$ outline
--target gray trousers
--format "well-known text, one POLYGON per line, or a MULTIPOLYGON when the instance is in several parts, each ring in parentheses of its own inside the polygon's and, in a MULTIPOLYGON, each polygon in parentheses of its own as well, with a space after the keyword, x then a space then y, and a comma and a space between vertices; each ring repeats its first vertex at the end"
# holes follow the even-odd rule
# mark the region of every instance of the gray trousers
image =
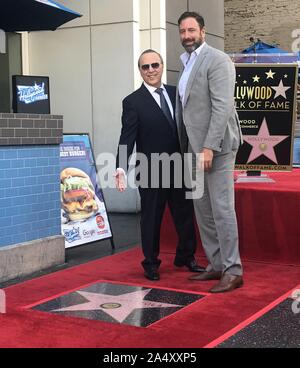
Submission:
POLYGON ((243 273, 239 251, 237 222, 236 217, 234 199, 234 181, 233 174, 236 152, 231 152, 223 154, 214 152, 213 165, 210 170, 204 172, 204 192, 202 198, 194 200, 195 213, 203 246, 209 263, 206 271, 220 271, 234 275, 242 275, 243 273))

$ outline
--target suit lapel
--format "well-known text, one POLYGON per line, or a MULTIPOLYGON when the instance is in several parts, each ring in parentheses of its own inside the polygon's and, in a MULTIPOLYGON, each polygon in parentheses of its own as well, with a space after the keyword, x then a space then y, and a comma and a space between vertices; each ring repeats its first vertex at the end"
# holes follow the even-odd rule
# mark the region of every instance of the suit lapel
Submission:
MULTIPOLYGON (((169 120, 167 118, 160 107, 155 100, 151 94, 146 87, 142 84, 140 91, 143 95, 147 101, 147 105, 145 106, 151 106, 151 110, 158 114, 163 118, 170 124, 169 120)), ((169 97, 172 103, 174 112, 175 112, 175 103, 174 99, 171 95, 171 94, 168 90, 167 86, 165 86, 167 90, 169 97)))
POLYGON ((145 87, 143 83, 141 87, 140 86, 140 91, 141 93, 147 101, 147 105, 148 103, 150 107, 151 105, 151 110, 153 110, 157 112, 157 113, 161 113, 164 117, 164 115, 160 108, 151 94, 146 87, 145 87))
POLYGON ((188 81, 186 88, 184 103, 184 107, 187 101, 195 78, 198 70, 205 59, 207 55, 209 49, 207 44, 205 44, 202 50, 196 60, 190 75, 188 81))

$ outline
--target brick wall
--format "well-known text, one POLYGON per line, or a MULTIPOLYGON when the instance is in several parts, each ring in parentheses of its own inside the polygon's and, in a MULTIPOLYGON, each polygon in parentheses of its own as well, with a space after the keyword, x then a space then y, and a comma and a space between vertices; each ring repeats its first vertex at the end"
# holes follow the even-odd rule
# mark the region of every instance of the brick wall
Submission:
POLYGON ((0 248, 8 245, 17 244, 39 239, 60 235, 61 231, 60 217, 60 158, 59 145, 62 141, 63 129, 62 116, 27 114, 10 114, 0 113, 0 248))
POLYGON ((0 247, 58 235, 61 233, 60 214, 60 184, 59 174, 60 170, 59 155, 59 146, 7 147, 0 147, 0 180, 1 184, 0 189, 0 247))
POLYGON ((292 38, 291 33, 294 29, 300 29, 300 0, 249 0, 246 2, 243 0, 225 0, 225 52, 239 52, 250 45, 249 37, 259 38, 264 42, 278 45, 281 48, 291 52, 292 43, 295 39, 292 38))
POLYGON ((63 128, 63 119, 61 115, 50 115, 28 114, 22 114, 0 113, 0 146, 15 145, 29 145, 52 144, 60 144, 62 140, 63 128))

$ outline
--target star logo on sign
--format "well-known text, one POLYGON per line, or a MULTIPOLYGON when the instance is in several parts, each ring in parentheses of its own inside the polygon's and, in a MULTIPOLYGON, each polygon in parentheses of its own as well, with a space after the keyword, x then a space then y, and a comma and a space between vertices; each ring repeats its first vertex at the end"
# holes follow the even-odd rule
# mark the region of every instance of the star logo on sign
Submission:
POLYGON ((259 82, 260 78, 260 76, 259 78, 256 74, 256 76, 252 77, 253 78, 253 82, 259 82))
POLYGON ((269 72, 264 73, 267 75, 267 79, 272 78, 270 79, 274 79, 274 75, 277 73, 273 72, 272 71, 270 68, 269 72))
POLYGON ((292 87, 285 87, 283 84, 282 80, 280 80, 280 82, 278 86, 276 87, 277 86, 272 86, 270 87, 276 91, 276 93, 274 99, 275 99, 280 96, 282 96, 286 99, 287 98, 286 95, 286 91, 290 89, 292 87))
POLYGON ((119 295, 111 295, 91 292, 77 291, 77 293, 85 298, 87 302, 50 311, 53 312, 82 311, 91 311, 100 310, 108 314, 120 323, 121 323, 130 315, 133 310, 137 309, 160 308, 181 308, 183 305, 179 305, 143 300, 152 289, 147 289, 119 295))
POLYGON ((266 156, 272 161, 278 164, 278 163, 274 149, 274 147, 287 138, 289 136, 270 135, 269 130, 267 124, 266 118, 264 118, 263 122, 257 135, 246 135, 242 138, 253 147, 249 157, 247 163, 251 162, 262 155, 266 156))

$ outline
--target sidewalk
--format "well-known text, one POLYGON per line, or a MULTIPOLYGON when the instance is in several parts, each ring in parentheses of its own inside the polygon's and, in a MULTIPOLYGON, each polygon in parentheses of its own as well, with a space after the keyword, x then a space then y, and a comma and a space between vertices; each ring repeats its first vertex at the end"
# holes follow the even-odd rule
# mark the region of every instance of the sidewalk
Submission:
POLYGON ((109 217, 114 238, 115 250, 112 250, 110 240, 105 240, 72 248, 66 249, 66 263, 62 265, 58 266, 32 274, 23 278, 14 279, 0 284, 0 288, 3 288, 47 274, 71 267, 94 260, 135 247, 140 244, 140 214, 135 214, 111 213, 109 217))

